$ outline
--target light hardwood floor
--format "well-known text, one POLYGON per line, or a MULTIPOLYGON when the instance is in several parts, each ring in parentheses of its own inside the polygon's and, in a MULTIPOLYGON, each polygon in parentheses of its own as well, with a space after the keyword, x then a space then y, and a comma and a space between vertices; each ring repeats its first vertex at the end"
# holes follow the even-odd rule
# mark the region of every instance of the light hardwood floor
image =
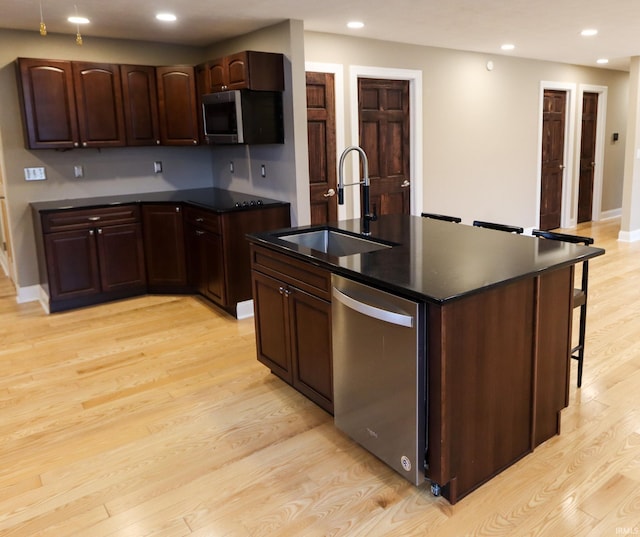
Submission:
POLYGON ((453 506, 423 489, 416 489, 333 428, 331 417, 285 384, 255 360, 253 320, 237 321, 192 297, 150 296, 49 316, 36 304, 17 305, 10 281, 0 277, 0 536, 5 537, 119 536, 123 537, 316 536, 565 536, 596 537, 640 534, 640 245, 617 242, 618 221, 579 226, 575 232, 594 236, 607 255, 592 261, 586 362, 582 390, 575 387, 576 365, 572 365, 571 402, 562 417, 562 433, 453 506))

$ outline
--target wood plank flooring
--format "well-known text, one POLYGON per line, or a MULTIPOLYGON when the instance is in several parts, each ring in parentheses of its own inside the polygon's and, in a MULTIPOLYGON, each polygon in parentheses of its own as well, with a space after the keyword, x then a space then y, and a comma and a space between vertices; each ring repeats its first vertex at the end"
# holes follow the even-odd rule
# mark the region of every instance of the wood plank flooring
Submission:
POLYGON ((17 305, 10 280, 0 277, 0 536, 5 537, 360 536, 567 536, 596 537, 640 534, 640 245, 617 242, 618 221, 579 226, 574 232, 591 235, 608 253, 591 263, 587 348, 582 390, 575 387, 576 364, 572 365, 571 406, 562 413, 562 433, 452 507, 424 489, 416 489, 333 428, 331 417, 285 384, 255 360, 253 319, 238 321, 191 297, 149 296, 47 316, 36 303, 17 305))

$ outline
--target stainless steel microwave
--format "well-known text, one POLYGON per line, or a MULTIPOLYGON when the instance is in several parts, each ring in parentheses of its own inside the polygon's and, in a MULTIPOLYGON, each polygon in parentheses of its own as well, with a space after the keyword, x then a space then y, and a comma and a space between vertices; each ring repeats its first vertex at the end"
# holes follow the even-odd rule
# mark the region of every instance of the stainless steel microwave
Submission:
POLYGON ((213 144, 275 144, 284 143, 284 134, 282 92, 272 91, 234 90, 202 95, 202 108, 204 129, 207 142, 213 144))

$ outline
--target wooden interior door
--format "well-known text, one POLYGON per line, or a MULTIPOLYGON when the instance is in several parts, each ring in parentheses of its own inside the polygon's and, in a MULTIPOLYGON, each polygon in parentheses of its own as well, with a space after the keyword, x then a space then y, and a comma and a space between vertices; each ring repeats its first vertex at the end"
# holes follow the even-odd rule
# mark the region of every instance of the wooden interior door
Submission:
POLYGON ((360 144, 368 156, 371 185, 370 191, 371 209, 375 206, 379 214, 410 214, 410 126, 409 103, 409 82, 404 80, 395 80, 358 78, 360 144))
POLYGON ((551 90, 545 89, 543 103, 543 123, 541 177, 540 221, 539 227, 544 230, 554 229, 560 227, 561 223, 563 177, 564 173, 564 140, 565 126, 566 92, 559 90, 551 90))
POLYGON ((334 75, 329 73, 306 72, 308 150, 309 156, 309 182, 311 213, 311 224, 321 224, 338 219, 336 188, 336 137, 335 114, 335 92, 334 75))
POLYGON ((594 177, 595 162, 598 97, 598 93, 586 92, 583 95, 582 123, 581 134, 580 165, 579 186, 577 221, 579 223, 591 221, 592 217, 594 177))

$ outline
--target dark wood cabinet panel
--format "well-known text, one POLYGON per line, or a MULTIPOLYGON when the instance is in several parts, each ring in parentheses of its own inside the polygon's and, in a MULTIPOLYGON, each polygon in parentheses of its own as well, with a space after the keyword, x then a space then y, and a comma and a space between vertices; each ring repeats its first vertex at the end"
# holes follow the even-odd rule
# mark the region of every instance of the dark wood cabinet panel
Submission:
POLYGON ((126 139, 128 146, 160 145, 160 136, 158 112, 158 103, 155 66, 120 65, 122 84, 126 139))
POLYGON ((146 281, 142 229, 138 216, 139 212, 137 205, 125 205, 111 208, 83 209, 48 213, 41 216, 41 226, 43 234, 44 252, 50 298, 50 310, 55 311, 96 303, 110 299, 138 294, 146 290, 146 281))
POLYGON ((304 291, 292 283, 297 282, 309 289, 308 281, 313 282, 317 289, 330 288, 330 272, 310 265, 308 272, 302 267, 305 263, 265 248, 253 245, 251 249, 254 308, 258 360, 287 382, 327 411, 333 413, 331 306, 329 301, 304 291), (273 271, 273 267, 279 267, 280 273, 273 271), (319 283, 322 278, 325 283, 319 283))
POLYGON ((101 288, 94 230, 85 229, 47 234, 44 239, 50 296, 52 300, 78 298, 99 293, 101 288))
POLYGON ((142 206, 143 229, 148 288, 152 291, 163 291, 184 292, 187 288, 187 279, 182 206, 177 204, 151 204, 142 206))
POLYGON ((198 108, 196 100, 195 68, 188 66, 180 67, 156 67, 161 141, 165 145, 195 145, 199 144, 198 117, 198 108))
POLYGON ((308 294, 295 288, 289 288, 290 293, 287 297, 290 314, 291 353, 293 368, 293 386, 328 411, 333 412, 332 332, 331 327, 331 303, 308 294))
POLYGON ((223 248, 223 240, 220 234, 220 215, 210 211, 189 207, 186 211, 186 235, 188 278, 190 287, 219 305, 227 308, 225 281, 225 268, 223 248))
POLYGON ((72 62, 79 130, 82 147, 116 147, 126 145, 121 80, 119 66, 111 64, 82 62, 72 62))
POLYGON ((143 292, 146 287, 146 280, 141 223, 99 227, 96 232, 101 282, 101 288, 103 292, 121 291, 126 290, 143 292))
POLYGON ((202 68, 202 73, 203 86, 208 90, 204 93, 241 89, 248 89, 266 91, 284 91, 284 59, 283 54, 253 51, 244 51, 238 53, 206 62, 202 68))
POLYGON ((286 303, 283 294, 284 286, 281 282, 255 271, 253 277, 254 313, 256 329, 257 357, 259 361, 268 367, 281 378, 290 384, 293 384, 293 375, 291 366, 289 326, 287 319, 286 303))
POLYGON ((78 125, 71 62, 20 58, 17 63, 18 69, 25 129, 26 144, 31 149, 65 149, 77 147, 79 142, 78 125))

